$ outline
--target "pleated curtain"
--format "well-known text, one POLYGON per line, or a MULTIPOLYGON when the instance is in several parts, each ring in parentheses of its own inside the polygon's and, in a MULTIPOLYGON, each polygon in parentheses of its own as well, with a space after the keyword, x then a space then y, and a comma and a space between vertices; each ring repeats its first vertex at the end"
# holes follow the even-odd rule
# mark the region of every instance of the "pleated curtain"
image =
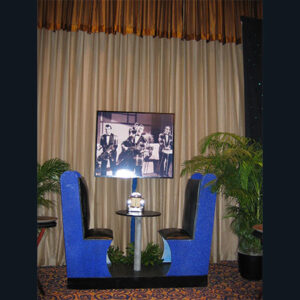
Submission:
MULTIPOLYGON (((151 241, 163 247, 161 239, 157 231, 162 228, 171 227, 180 227, 182 219, 185 188, 188 176, 180 177, 182 163, 198 153, 198 143, 200 139, 211 133, 218 131, 227 131, 243 135, 245 130, 242 44, 224 43, 217 41, 169 39, 158 37, 116 34, 57 31, 52 31, 42 28, 37 30, 37 56, 38 122, 37 127, 38 145, 38 161, 41 163, 50 158, 58 157, 70 163, 71 168, 81 173, 88 185, 91 220, 90 227, 102 227, 111 228, 114 233, 113 245, 118 245, 124 252, 130 240, 130 219, 116 215, 115 210, 125 209, 126 201, 131 191, 132 179, 100 178, 94 176, 96 128, 96 112, 102 110, 175 113, 174 179, 138 179, 137 189, 146 199, 146 209, 160 211, 162 216, 155 218, 146 218, 142 220, 142 250, 151 241)), ((38 207, 38 215, 50 215, 58 217, 57 227, 48 229, 38 248, 38 265, 65 265, 65 259, 61 202, 59 195, 48 195, 57 203, 51 208, 38 207)), ((236 260, 237 239, 230 229, 230 219, 223 219, 225 204, 223 197, 218 197, 216 206, 211 261, 236 260)))

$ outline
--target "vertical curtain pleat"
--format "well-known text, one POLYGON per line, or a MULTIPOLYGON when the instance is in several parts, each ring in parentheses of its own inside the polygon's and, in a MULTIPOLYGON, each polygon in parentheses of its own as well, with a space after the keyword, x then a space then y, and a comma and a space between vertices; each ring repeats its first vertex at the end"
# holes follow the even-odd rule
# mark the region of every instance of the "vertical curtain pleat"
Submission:
MULTIPOLYGON (((95 178, 94 173, 96 125, 96 110, 112 110, 175 113, 175 148, 174 179, 139 179, 137 189, 146 198, 146 209, 157 210, 163 214, 159 217, 143 220, 143 230, 142 249, 151 241, 162 245, 162 241, 156 230, 168 227, 177 227, 181 225, 185 186, 188 178, 179 176, 182 162, 197 154, 199 140, 208 134, 217 131, 229 131, 239 134, 244 134, 243 74, 242 45, 222 44, 218 42, 194 41, 183 41, 179 39, 164 39, 121 34, 107 35, 103 33, 91 34, 84 32, 49 31, 45 29, 38 29, 38 161, 42 163, 49 158, 59 157, 69 162, 72 168, 80 172, 85 177, 88 187, 91 214, 90 227, 107 227, 112 229, 114 233, 113 243, 124 250, 130 241, 130 219, 116 215, 114 211, 125 208, 126 200, 131 191, 131 180, 108 178, 95 178)), ((38 265, 58 265, 65 264, 62 218, 60 196, 52 195, 57 204, 52 208, 39 208, 38 214, 58 216, 58 226, 48 230, 38 249, 38 265)), ((222 218, 224 211, 224 201, 217 200, 214 233, 212 248, 212 260, 235 259, 236 238, 229 229, 229 221, 222 218)))

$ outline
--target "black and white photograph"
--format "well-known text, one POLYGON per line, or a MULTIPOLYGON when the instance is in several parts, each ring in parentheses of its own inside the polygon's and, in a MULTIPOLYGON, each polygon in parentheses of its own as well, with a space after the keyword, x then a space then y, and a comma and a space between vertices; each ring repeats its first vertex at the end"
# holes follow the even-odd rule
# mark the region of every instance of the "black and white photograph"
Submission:
POLYGON ((129 178, 173 178, 174 146, 174 114, 170 113, 123 112, 113 111, 97 111, 96 130, 95 171, 95 177, 102 177, 129 178))

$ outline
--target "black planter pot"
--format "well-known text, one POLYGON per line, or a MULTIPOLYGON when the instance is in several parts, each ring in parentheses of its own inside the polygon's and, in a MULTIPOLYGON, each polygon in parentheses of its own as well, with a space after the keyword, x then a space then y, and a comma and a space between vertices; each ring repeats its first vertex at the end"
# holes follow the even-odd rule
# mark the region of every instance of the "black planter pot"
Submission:
POLYGON ((238 261, 239 271, 242 277, 249 280, 257 280, 257 281, 262 279, 262 262, 263 256, 261 255, 254 255, 244 254, 240 252, 238 252, 238 261))

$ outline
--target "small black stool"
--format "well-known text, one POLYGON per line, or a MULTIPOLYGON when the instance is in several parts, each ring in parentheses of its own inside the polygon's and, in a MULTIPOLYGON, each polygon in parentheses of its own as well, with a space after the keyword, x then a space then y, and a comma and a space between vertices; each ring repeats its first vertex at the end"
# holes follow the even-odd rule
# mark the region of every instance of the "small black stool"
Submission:
MULTIPOLYGON (((252 234, 259 239, 260 239, 262 246, 263 244, 263 224, 257 224, 252 227, 254 231, 253 232, 252 234)), ((259 294, 258 299, 262 299, 263 293, 262 288, 259 292, 259 294)))
MULTIPOLYGON (((37 240, 37 248, 43 236, 46 229, 47 228, 55 227, 57 218, 56 217, 42 216, 38 216, 37 219, 37 225, 38 229, 42 229, 41 230, 39 233, 37 240)), ((45 295, 42 285, 38 277, 38 287, 42 295, 45 295)))

